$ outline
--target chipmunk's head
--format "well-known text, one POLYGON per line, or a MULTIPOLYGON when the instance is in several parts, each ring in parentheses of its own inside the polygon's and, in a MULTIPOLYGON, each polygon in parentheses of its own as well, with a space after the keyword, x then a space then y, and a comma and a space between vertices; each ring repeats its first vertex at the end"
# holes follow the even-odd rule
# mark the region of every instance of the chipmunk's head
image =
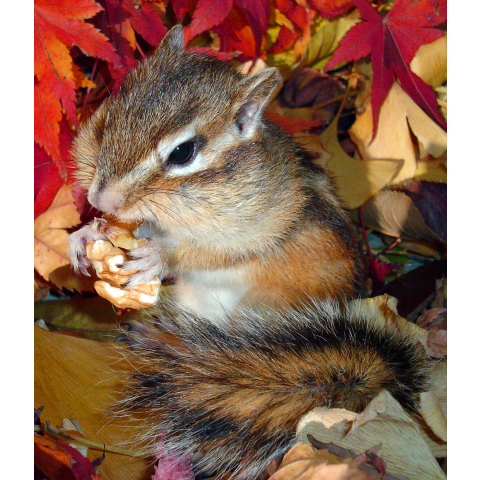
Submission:
MULTIPOLYGON (((170 211, 169 222, 184 214, 183 208, 188 205, 187 199, 196 196, 192 192, 202 186, 220 182, 238 158, 232 152, 255 142, 262 134, 262 111, 281 83, 281 76, 275 68, 269 68, 247 78, 232 67, 210 56, 184 50, 183 27, 175 26, 165 37, 155 53, 127 75, 120 91, 106 100, 95 114, 80 131, 75 143, 74 153, 78 166, 78 181, 89 190, 88 198, 92 205, 105 212, 114 214, 122 218, 147 219, 153 216, 162 222, 168 221, 161 217, 170 211)), ((202 195, 208 199, 214 194, 207 188, 202 195)), ((195 198, 189 203, 195 208, 195 198)))

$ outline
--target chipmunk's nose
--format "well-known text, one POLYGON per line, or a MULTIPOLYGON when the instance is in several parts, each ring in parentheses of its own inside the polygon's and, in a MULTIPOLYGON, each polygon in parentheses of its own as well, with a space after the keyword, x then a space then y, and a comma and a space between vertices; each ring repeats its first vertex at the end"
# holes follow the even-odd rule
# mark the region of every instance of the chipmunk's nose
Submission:
POLYGON ((89 191, 88 200, 92 206, 106 213, 117 214, 119 213, 119 211, 124 204, 125 197, 116 189, 111 187, 108 187, 95 192, 89 191))

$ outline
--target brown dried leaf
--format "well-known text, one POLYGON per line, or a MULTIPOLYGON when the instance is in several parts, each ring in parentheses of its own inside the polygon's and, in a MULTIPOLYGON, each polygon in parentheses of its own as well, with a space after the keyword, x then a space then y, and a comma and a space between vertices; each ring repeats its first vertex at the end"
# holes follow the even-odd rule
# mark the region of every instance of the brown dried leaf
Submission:
POLYGON ((383 191, 378 193, 366 203, 362 208, 363 217, 366 225, 371 228, 382 233, 398 238, 400 237, 415 240, 435 242, 443 242, 441 238, 428 228, 420 212, 415 206, 412 200, 406 194, 396 191, 383 191))
MULTIPOLYGON (((111 345, 54 333, 35 327, 35 346, 34 351, 35 359, 35 406, 45 406, 42 417, 56 425, 61 424, 64 418, 76 418, 82 426, 86 438, 106 445, 120 445, 127 440, 127 435, 135 435, 132 426, 125 430, 125 425, 120 425, 118 420, 112 422, 105 413, 119 387, 122 376, 117 373, 127 371, 131 368, 128 362, 114 358, 111 345)), ((107 454, 105 459, 98 469, 99 476, 104 479, 129 480, 146 478, 145 473, 152 464, 152 460, 111 454, 107 454)), ((98 452, 89 452, 92 458, 98 457, 98 452)))
POLYGON ((325 443, 329 442, 357 453, 366 450, 373 445, 382 444, 381 455, 387 465, 388 471, 395 475, 402 475, 411 480, 445 480, 446 476, 440 468, 426 441, 426 434, 421 431, 419 426, 411 417, 406 414, 400 405, 387 391, 383 391, 376 398, 372 400, 363 412, 359 414, 333 409, 316 408, 302 418, 297 429, 297 440, 303 443, 308 442, 308 434, 325 443))
POLYGON ((348 208, 353 209, 362 205, 377 192, 392 182, 402 168, 403 160, 387 160, 383 159, 369 160, 361 160, 353 158, 346 154, 339 143, 337 135, 338 123, 338 118, 335 118, 328 128, 321 135, 321 140, 326 150, 332 155, 326 166, 327 170, 333 175, 337 189, 337 193, 348 208))
POLYGON ((309 444, 302 444, 300 443, 291 448, 284 457, 280 466, 276 473, 270 477, 270 480, 375 480, 379 480, 381 476, 375 475, 370 475, 358 469, 354 459, 349 459, 343 460, 327 450, 316 450, 309 444))
POLYGON ((445 152, 447 145, 446 132, 425 113, 403 90, 398 83, 394 83, 380 111, 379 122, 375 139, 371 142, 373 133, 373 120, 371 103, 368 104, 363 113, 359 114, 356 121, 349 131, 352 139, 356 144, 363 159, 367 160, 382 159, 396 159, 405 161, 402 167, 391 183, 399 183, 414 177, 417 172, 417 161, 414 147, 411 137, 410 129, 422 144, 425 150, 437 159, 445 152))

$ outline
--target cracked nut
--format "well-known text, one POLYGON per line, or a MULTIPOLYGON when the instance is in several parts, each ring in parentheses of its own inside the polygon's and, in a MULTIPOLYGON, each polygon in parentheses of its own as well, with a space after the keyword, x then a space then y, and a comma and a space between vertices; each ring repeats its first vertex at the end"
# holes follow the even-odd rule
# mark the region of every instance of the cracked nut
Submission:
POLYGON ((94 283, 94 287, 98 294, 106 299, 119 308, 131 308, 136 309, 152 307, 158 299, 162 281, 156 277, 150 282, 132 287, 125 288, 132 275, 138 272, 137 270, 126 270, 122 268, 127 260, 126 252, 148 244, 148 240, 135 238, 129 230, 117 225, 110 225, 104 221, 100 221, 97 229, 106 236, 108 240, 89 241, 86 245, 86 254, 93 266, 97 275, 101 279, 94 283))

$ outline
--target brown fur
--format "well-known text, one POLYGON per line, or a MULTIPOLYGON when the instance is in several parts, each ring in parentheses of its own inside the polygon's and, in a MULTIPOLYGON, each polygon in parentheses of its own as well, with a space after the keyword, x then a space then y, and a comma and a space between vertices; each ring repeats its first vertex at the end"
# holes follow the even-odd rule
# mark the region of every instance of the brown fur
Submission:
POLYGON ((373 318, 370 308, 356 302, 342 309, 336 303, 312 303, 310 308, 304 307, 302 311, 288 309, 282 314, 273 311, 259 316, 253 312, 246 312, 229 323, 228 333, 217 328, 203 318, 190 319, 190 314, 180 312, 168 327, 182 342, 175 344, 131 334, 131 341, 135 347, 132 360, 135 367, 118 415, 138 417, 144 426, 145 439, 152 442, 152 450, 163 434, 167 448, 177 454, 194 455, 196 468, 210 474, 233 470, 235 478, 256 479, 272 458, 280 456, 294 442, 296 427, 301 416, 316 407, 341 408, 359 412, 383 389, 387 390, 411 413, 415 413, 420 392, 429 390, 431 364, 424 349, 407 328, 398 329, 394 323, 373 318))
POLYGON ((126 220, 142 220, 158 229, 157 239, 168 256, 166 268, 179 278, 189 272, 214 271, 218 269, 242 269, 242 289, 247 291, 242 298, 227 308, 227 313, 245 305, 267 305, 296 304, 308 297, 341 299, 356 297, 360 292, 362 269, 350 223, 325 174, 311 163, 304 152, 282 131, 262 117, 261 112, 281 80, 276 69, 267 69, 252 77, 244 77, 230 66, 210 57, 193 53, 180 48, 182 31, 177 27, 168 35, 156 53, 128 75, 120 92, 106 100, 100 109, 80 132, 75 142, 74 154, 78 164, 78 180, 89 192, 89 199, 93 205, 126 220), (172 173, 165 154, 155 153, 158 145, 168 145, 190 128, 197 139, 203 164, 187 175, 172 173), (166 244, 163 237, 174 240, 166 244))

